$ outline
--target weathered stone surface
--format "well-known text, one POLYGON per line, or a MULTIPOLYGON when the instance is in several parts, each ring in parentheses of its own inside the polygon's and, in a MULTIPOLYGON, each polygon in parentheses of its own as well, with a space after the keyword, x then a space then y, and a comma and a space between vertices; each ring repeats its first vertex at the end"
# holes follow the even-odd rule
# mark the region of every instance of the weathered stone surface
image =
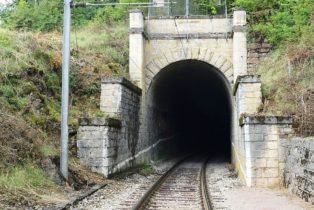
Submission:
POLYGON ((241 136, 240 141, 244 141, 244 145, 239 144, 238 149, 238 153, 244 154, 242 159, 239 160, 239 164, 242 165, 245 180, 248 186, 271 187, 278 187, 281 180, 280 168, 281 158, 283 152, 279 150, 279 141, 282 136, 289 136, 290 134, 287 128, 292 132, 292 118, 276 116, 256 116, 252 115, 242 115, 240 120, 241 130, 241 136), (285 129, 287 132, 283 133, 285 129))
MULTIPOLYGON (((272 124, 276 125, 281 124, 287 125, 285 124, 292 124, 292 117, 284 116, 265 116, 243 115, 241 122, 241 125, 246 124, 272 124)), ((285 131, 292 131, 292 129, 290 128, 285 131)))
POLYGON ((141 94, 142 90, 137 86, 130 81, 125 78, 126 77, 118 76, 105 76, 101 78, 102 85, 103 84, 120 84, 126 87, 139 94, 141 94))
POLYGON ((50 178, 56 183, 59 185, 61 185, 65 182, 59 173, 59 172, 58 168, 52 160, 51 158, 47 157, 43 157, 40 162, 42 168, 46 175, 50 178))
MULTIPOLYGON (((274 116, 255 116, 262 102, 261 85, 260 77, 255 75, 247 75, 247 68, 253 68, 268 54, 272 46, 263 42, 251 44, 247 50, 246 29, 246 15, 244 11, 236 11, 233 18, 190 18, 144 19, 143 14, 137 10, 130 13, 130 30, 129 75, 132 82, 122 77, 102 77, 101 94, 101 110, 117 117, 121 120, 103 118, 81 119, 77 144, 79 149, 78 154, 82 162, 88 165, 91 169, 107 176, 118 171, 142 162, 148 161, 153 157, 158 155, 153 151, 172 152, 171 141, 161 141, 156 134, 157 119, 152 114, 154 109, 158 108, 149 89, 160 71, 167 66, 176 62, 186 60, 198 60, 213 66, 212 70, 218 70, 230 85, 235 81, 233 92, 233 128, 232 133, 233 161, 239 173, 239 177, 247 182, 248 186, 278 187, 284 173, 287 180, 296 178, 297 182, 290 182, 291 189, 303 189, 297 193, 310 197, 313 187, 307 184, 313 174, 313 159, 312 150, 288 149, 283 150, 279 143, 280 139, 289 137, 293 133, 291 118, 274 116), (304 169, 299 170, 303 172, 287 171, 285 161, 292 165, 297 163, 292 157, 302 154, 302 158, 297 158, 304 169)), ((157 126, 166 126, 164 122, 159 121, 157 126)))
POLYGON ((279 141, 280 165, 280 169, 281 181, 283 185, 289 189, 289 191, 297 195, 310 203, 314 204, 314 137, 310 138, 305 138, 307 139, 299 138, 282 139, 279 141))
POLYGON ((141 92, 142 90, 123 77, 102 77, 101 94, 101 110, 107 113, 118 116, 120 119, 108 118, 84 118, 80 119, 80 125, 77 137, 78 155, 81 161, 88 166, 94 171, 108 176, 128 166, 129 163, 121 164, 124 161, 133 156, 138 142, 139 116, 139 111, 141 92))
POLYGON ((267 41, 263 40, 256 40, 251 42, 248 46, 248 56, 247 54, 248 71, 249 73, 253 71, 253 69, 257 67, 271 51, 273 49, 273 45, 269 44, 267 41))
POLYGON ((117 119, 112 118, 108 118, 96 117, 94 118, 80 118, 79 121, 79 125, 84 126, 104 126, 117 127, 117 128, 121 127, 121 121, 117 119))

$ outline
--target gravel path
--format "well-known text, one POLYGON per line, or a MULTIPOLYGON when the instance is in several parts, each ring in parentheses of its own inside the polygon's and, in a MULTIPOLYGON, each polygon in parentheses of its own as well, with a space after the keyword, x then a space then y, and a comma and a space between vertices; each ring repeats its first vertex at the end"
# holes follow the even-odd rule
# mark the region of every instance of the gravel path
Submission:
POLYGON ((97 192, 91 196, 83 200, 76 205, 70 209, 91 209, 96 210, 100 209, 104 210, 130 209, 135 203, 148 189, 155 182, 156 182, 161 175, 181 158, 178 158, 164 163, 156 164, 154 168, 156 172, 148 176, 143 176, 138 174, 134 174, 124 177, 125 178, 112 179, 105 188, 97 192))
POLYGON ((312 205, 296 197, 289 194, 285 189, 281 189, 251 188, 242 185, 233 172, 228 169, 228 164, 226 163, 216 162, 218 163, 209 163, 207 169, 207 181, 214 209, 225 210, 309 210, 314 209, 312 205))
MULTIPOLYGON (((277 190, 258 188, 250 188, 241 184, 234 172, 228 169, 229 165, 223 162, 212 162, 208 164, 207 171, 207 181, 214 208, 214 209, 225 210, 309 210, 314 209, 311 205, 294 196, 289 195, 285 190, 277 190)), ((177 160, 173 160, 159 165, 156 168, 156 173, 150 175, 146 177, 138 174, 134 174, 121 178, 112 179, 104 189, 100 190, 91 196, 83 200, 70 209, 102 209, 107 210, 130 209, 135 203, 146 191, 161 175, 166 170, 172 166, 177 160)))

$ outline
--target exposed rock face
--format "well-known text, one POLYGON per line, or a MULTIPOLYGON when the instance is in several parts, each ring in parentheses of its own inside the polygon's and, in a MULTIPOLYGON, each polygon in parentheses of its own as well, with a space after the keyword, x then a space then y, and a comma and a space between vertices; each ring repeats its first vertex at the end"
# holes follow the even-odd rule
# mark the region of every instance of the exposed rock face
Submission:
POLYGON ((63 181, 59 173, 59 169, 58 168, 55 164, 51 159, 52 158, 47 157, 43 157, 41 160, 41 166, 44 171, 48 177, 50 177, 56 184, 61 185, 63 184, 63 181))
POLYGON ((266 56, 270 53, 273 48, 273 46, 265 41, 259 42, 256 41, 248 45, 248 49, 247 62, 248 72, 250 72, 261 63, 266 56))

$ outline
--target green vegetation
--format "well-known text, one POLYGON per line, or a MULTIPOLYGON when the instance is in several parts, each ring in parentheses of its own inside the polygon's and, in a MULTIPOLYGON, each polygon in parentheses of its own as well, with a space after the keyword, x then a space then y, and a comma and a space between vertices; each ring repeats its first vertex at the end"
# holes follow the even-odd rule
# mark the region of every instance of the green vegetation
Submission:
POLYGON ((283 42, 289 42, 298 41, 300 37, 304 34, 308 32, 313 32, 313 26, 311 25, 313 21, 313 17, 314 5, 312 0, 282 0, 278 1, 266 0, 235 0, 235 5, 244 9, 248 12, 249 21, 251 28, 251 34, 255 36, 261 36, 266 39, 270 42, 277 45, 281 44, 283 42))
POLYGON ((148 164, 142 164, 144 165, 140 165, 138 168, 137 174, 138 173, 143 176, 147 176, 155 172, 155 170, 152 165, 148 164))
POLYGON ((300 44, 296 44, 294 45, 285 45, 273 52, 255 71, 256 73, 261 75, 263 84, 262 85, 263 97, 264 103, 263 108, 263 112, 269 114, 294 116, 294 126, 298 135, 305 136, 314 136, 314 66, 313 61, 314 51, 311 47, 300 44))
POLYGON ((313 17, 314 5, 311 0, 282 0, 278 1, 260 0, 236 0, 235 4, 243 8, 248 12, 251 41, 263 41, 267 40, 276 47, 273 52, 253 73, 260 74, 263 82, 262 87, 264 104, 261 111, 267 114, 279 114, 294 116, 294 126, 298 135, 307 136, 314 135, 314 70, 313 62, 314 52, 314 34, 313 17))
POLYGON ((25 163, 24 165, 18 166, 9 171, 8 173, 4 174, 5 173, 0 174, 0 189, 3 190, 26 190, 30 188, 35 188, 50 187, 54 186, 52 180, 48 179, 47 178, 43 172, 36 164, 30 163, 25 163))
POLYGON ((43 194, 48 194, 52 191, 56 191, 57 189, 52 180, 46 176, 40 167, 35 163, 28 162, 17 166, 9 170, 5 173, 0 173, 0 208, 5 208, 5 204, 12 206, 18 205, 29 206, 36 204, 32 201, 40 199, 43 194))
MULTIPOLYGON (((61 76, 62 58, 61 51, 62 45, 61 41, 62 35, 60 31, 62 24, 62 0, 53 1, 43 0, 36 4, 28 3, 24 0, 20 0, 17 4, 1 13, 3 24, 0 30, 0 119, 2 127, 0 131, 0 189, 0 204, 5 204, 15 205, 21 197, 26 206, 34 200, 41 199, 41 190, 53 184, 46 176, 40 165, 41 158, 49 156, 53 161, 59 154, 61 95, 61 76), (33 193, 26 194, 27 190, 33 193)), ((76 152, 75 146, 75 136, 79 117, 96 116, 101 117, 108 116, 99 110, 100 85, 99 78, 104 75, 118 74, 125 75, 128 68, 128 41, 127 12, 125 7, 115 10, 109 7, 105 8, 89 9, 75 8, 73 16, 72 50, 70 83, 71 87, 70 106, 70 145, 71 155, 75 156, 76 152)), ((83 170, 75 164, 70 164, 70 168, 73 174, 79 168, 82 180, 90 175, 84 175, 83 170)))
MULTIPOLYGON (((2 18, 5 27, 16 30, 28 30, 46 32, 57 30, 59 31, 62 29, 63 13, 63 0, 39 0, 35 1, 27 0, 18 0, 10 7, 0 13, 0 17, 2 18)), ((102 24, 115 24, 118 22, 125 22, 128 15, 128 6, 108 6, 106 7, 96 7, 74 8, 72 14, 74 26, 84 26, 95 23, 102 24)), ((105 1, 101 3, 116 2, 146 2, 146 0, 121 0, 117 1, 105 1)), ((86 0, 83 2, 96 2, 93 0, 86 0)))
MULTIPOLYGON (((0 203, 10 202, 21 194, 25 201, 36 199, 41 196, 28 197, 26 192, 40 189, 53 187, 53 183, 47 179, 39 165, 41 158, 48 156, 52 158, 58 156, 60 125, 61 82, 62 48, 61 38, 63 7, 63 0, 39 0, 35 1, 17 0, 12 6, 0 12, 0 120, 2 128, 0 130, 0 203)), ((275 45, 276 49, 270 57, 253 72, 262 75, 263 85, 263 97, 264 103, 261 111, 268 114, 285 114, 294 116, 297 133, 306 136, 313 135, 314 127, 314 87, 313 48, 314 44, 313 15, 314 8, 311 0, 282 0, 278 1, 262 0, 236 0, 228 1, 230 12, 232 7, 242 7, 248 11, 249 23, 249 33, 252 41, 261 40, 266 40, 275 45)), ((77 118, 89 116, 103 117, 108 115, 99 110, 100 76, 115 74, 127 76, 128 64, 128 46, 127 7, 123 6, 109 7, 77 8, 73 10, 71 61, 70 136, 70 150, 75 156, 75 136, 77 128, 77 118)), ((202 6, 212 14, 217 13, 216 9, 210 1, 198 0, 202 6)), ((152 173, 154 169, 149 165, 143 165, 139 170, 144 175, 152 173)), ((120 2, 140 2, 137 0, 120 0, 120 2)))

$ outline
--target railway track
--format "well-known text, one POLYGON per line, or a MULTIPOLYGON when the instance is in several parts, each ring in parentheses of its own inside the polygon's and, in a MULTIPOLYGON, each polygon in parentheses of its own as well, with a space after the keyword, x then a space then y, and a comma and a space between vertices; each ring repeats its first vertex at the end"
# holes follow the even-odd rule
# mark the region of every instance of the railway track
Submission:
POLYGON ((133 210, 153 209, 156 210, 163 209, 198 210, 196 209, 212 210, 209 192, 207 188, 206 177, 206 166, 208 158, 204 156, 200 156, 196 157, 191 157, 184 160, 174 166, 159 179, 141 198, 134 206, 133 210))

